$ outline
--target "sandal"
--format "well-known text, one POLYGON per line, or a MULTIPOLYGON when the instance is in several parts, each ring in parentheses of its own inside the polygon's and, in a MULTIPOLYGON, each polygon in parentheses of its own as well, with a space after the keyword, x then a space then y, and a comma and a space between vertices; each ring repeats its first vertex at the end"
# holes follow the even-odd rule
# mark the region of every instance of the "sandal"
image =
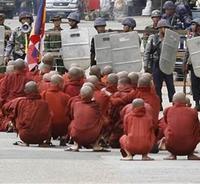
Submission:
POLYGON ((14 143, 12 144, 15 145, 27 147, 30 145, 28 144, 27 144, 21 141, 17 141, 14 143))

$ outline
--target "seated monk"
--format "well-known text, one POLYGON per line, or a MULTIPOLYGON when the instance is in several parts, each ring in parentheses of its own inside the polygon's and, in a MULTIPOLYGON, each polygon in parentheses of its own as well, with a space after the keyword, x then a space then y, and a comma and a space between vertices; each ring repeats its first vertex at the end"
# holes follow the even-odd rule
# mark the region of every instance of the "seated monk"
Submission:
POLYGON ((52 137, 55 139, 59 137, 60 137, 60 144, 61 146, 65 146, 66 144, 65 136, 67 133, 68 132, 69 118, 68 113, 69 115, 68 103, 70 96, 63 92, 62 92, 64 81, 61 75, 56 74, 51 77, 51 81, 50 86, 45 92, 44 90, 41 96, 47 102, 52 113, 52 137))
POLYGON ((153 160, 152 158, 148 157, 148 154, 151 150, 152 146, 153 146, 155 141, 155 137, 153 125, 153 121, 152 117, 147 111, 144 105, 144 101, 141 99, 134 99, 132 103, 132 111, 125 115, 123 123, 124 127, 124 135, 120 138, 121 152, 123 157, 122 160, 133 160, 133 156, 137 154, 141 154, 142 156, 142 160, 153 160))
POLYGON ((112 73, 113 71, 113 70, 112 66, 108 65, 107 65, 103 68, 102 72, 102 76, 101 80, 105 85, 107 82, 108 75, 112 73))
MULTIPOLYGON (((117 106, 110 106, 109 111, 109 115, 112 121, 111 122, 112 130, 110 138, 110 143, 111 147, 116 148, 117 148, 120 146, 119 143, 119 138, 122 136, 123 132, 123 127, 122 122, 120 118, 120 112, 124 106, 125 105, 119 105, 117 106)), ((126 96, 126 95, 132 91, 132 88, 130 79, 128 77, 124 77, 120 79, 119 78, 118 85, 118 91, 111 96, 112 100, 116 98, 120 98, 121 99, 126 96)))
POLYGON ((114 73, 112 73, 108 75, 107 78, 106 87, 101 89, 101 91, 106 92, 104 93, 109 93, 111 97, 114 93, 118 92, 117 91, 118 81, 118 76, 114 73))
MULTIPOLYGON (((51 130, 51 116, 48 104, 43 100, 42 100, 40 95, 38 91, 37 85, 33 80, 25 84, 25 88, 24 90, 26 95, 25 97, 17 98, 9 102, 3 106, 3 112, 7 114, 14 123, 17 132, 20 138, 26 145, 33 144, 37 144, 42 145, 43 143, 48 145, 50 144, 51 130), (43 142, 46 141, 46 143, 43 142)), ((17 142, 18 145, 21 142, 17 142)))
POLYGON ((166 122, 167 126, 164 133, 165 135, 165 143, 166 149, 172 154, 167 158, 164 159, 175 160, 179 154, 180 156, 187 155, 188 160, 200 160, 200 157, 193 154, 196 147, 200 140, 200 125, 197 111, 191 108, 186 106, 186 102, 185 95, 184 93, 176 93, 173 98, 173 106, 166 109, 166 111, 164 115, 164 119, 166 122))
POLYGON ((25 64, 24 60, 20 59, 18 59, 15 61, 14 68, 14 72, 11 73, 6 75, 2 80, 1 82, 0 95, 0 103, 3 104, 15 98, 25 96, 24 87, 27 82, 30 81, 30 78, 26 77, 24 69, 25 69, 25 64))
POLYGON ((71 136, 75 143, 69 150, 78 151, 81 145, 87 148, 88 148, 92 146, 93 150, 96 151, 101 151, 103 148, 99 146, 99 139, 101 138, 102 124, 101 118, 102 118, 100 110, 96 102, 92 101, 93 95, 94 92, 90 86, 85 86, 83 87, 82 87, 80 92, 81 100, 75 103, 73 108, 73 119, 70 125, 69 131, 71 136))
POLYGON ((128 78, 131 80, 132 87, 135 91, 137 89, 138 79, 139 81, 139 76, 136 72, 132 72, 128 74, 128 78))
POLYGON ((90 70, 89 75, 94 76, 95 76, 99 79, 98 80, 99 85, 98 83, 99 89, 101 89, 105 87, 105 82, 104 84, 101 80, 102 75, 101 77, 101 70, 98 66, 94 65, 90 67, 90 70))
POLYGON ((64 92, 71 96, 72 97, 79 95, 80 91, 81 88, 84 82, 83 81, 83 76, 82 72, 83 73, 81 69, 77 67, 73 67, 71 68, 70 68, 68 73, 69 81, 65 84, 64 88, 64 92))

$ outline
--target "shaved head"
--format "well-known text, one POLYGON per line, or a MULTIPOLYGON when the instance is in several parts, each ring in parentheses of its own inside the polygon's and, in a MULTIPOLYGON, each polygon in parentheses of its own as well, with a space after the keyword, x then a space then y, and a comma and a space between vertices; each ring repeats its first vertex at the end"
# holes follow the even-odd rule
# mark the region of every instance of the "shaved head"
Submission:
POLYGON ((179 92, 175 94, 174 93, 173 99, 173 103, 186 103, 186 97, 184 93, 180 92, 179 92))
POLYGON ((33 81, 29 81, 31 82, 27 82, 25 85, 25 89, 24 90, 26 94, 34 93, 38 93, 38 90, 37 83, 33 81))
POLYGON ((43 76, 43 81, 48 82, 52 81, 51 80, 51 77, 49 73, 45 73, 43 76))
POLYGON ((14 69, 20 71, 24 70, 25 68, 25 63, 23 59, 17 59, 16 61, 15 59, 14 65, 14 69))
POLYGON ((127 85, 131 84, 131 82, 130 78, 126 77, 122 77, 124 78, 120 78, 118 82, 119 85, 127 85))
POLYGON ((41 64, 39 69, 42 74, 49 73, 51 69, 51 66, 47 64, 41 64))
POLYGON ((102 73, 104 75, 108 75, 112 73, 113 71, 113 70, 112 66, 108 65, 107 65, 103 68, 102 73))
POLYGON ((132 107, 135 108, 144 107, 144 100, 139 98, 137 98, 133 100, 132 103, 132 107))
POLYGON ((89 82, 93 84, 95 86, 98 84, 99 80, 97 77, 98 76, 92 75, 87 78, 87 82, 89 82))
POLYGON ((150 78, 141 76, 138 81, 138 87, 150 87, 151 85, 151 79, 150 78))
POLYGON ((68 72, 69 78, 73 80, 77 80, 81 78, 82 74, 81 73, 81 69, 77 67, 73 67, 71 68, 70 68, 68 72))
POLYGON ((129 79, 130 79, 132 84, 134 85, 135 83, 137 85, 139 79, 139 75, 137 73, 133 72, 132 72, 128 74, 129 79))
POLYGON ((107 83, 110 84, 116 84, 117 86, 118 82, 118 78, 117 74, 113 73, 112 73, 108 75, 107 79, 107 83))
POLYGON ((85 82, 82 87, 87 86, 91 87, 94 91, 95 87, 91 82, 85 82))
POLYGON ((53 74, 55 75, 51 76, 51 83, 54 85, 58 85, 64 82, 64 80, 62 76, 58 74, 53 74))
POLYGON ((128 72, 126 71, 120 71, 122 72, 118 72, 117 75, 119 79, 121 78, 128 77, 128 72))
POLYGON ((101 77, 101 71, 100 67, 96 66, 98 65, 95 65, 91 66, 89 74, 92 75, 98 76, 96 77, 100 79, 101 77))
POLYGON ((42 61, 44 64, 49 64, 47 65, 53 66, 54 62, 54 57, 52 53, 47 53, 43 56, 42 61))
POLYGON ((14 65, 7 65, 6 68, 6 73, 12 73, 14 70, 14 65))
POLYGON ((86 100, 91 100, 93 97, 93 93, 94 93, 93 89, 89 86, 83 86, 80 91, 81 99, 86 100))

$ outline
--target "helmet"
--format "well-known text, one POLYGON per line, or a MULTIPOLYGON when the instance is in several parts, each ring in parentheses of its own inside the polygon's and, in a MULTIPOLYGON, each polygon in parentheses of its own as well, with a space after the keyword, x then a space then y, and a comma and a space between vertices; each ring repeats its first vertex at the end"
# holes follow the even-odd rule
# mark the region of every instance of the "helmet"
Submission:
POLYGON ((193 19, 191 23, 194 24, 198 24, 196 25, 200 26, 200 18, 195 18, 194 21, 193 19))
POLYGON ((184 4, 180 4, 178 5, 177 5, 176 9, 176 13, 179 15, 184 15, 188 13, 186 8, 184 4))
POLYGON ((166 1, 163 6, 163 9, 175 9, 176 8, 175 4, 171 1, 166 1))
POLYGON ((80 14, 77 12, 73 12, 69 14, 67 18, 68 19, 70 19, 76 21, 78 24, 80 21, 80 14))
POLYGON ((160 10, 153 10, 151 13, 151 18, 156 17, 161 17, 161 13, 160 10))
POLYGON ((25 18, 30 18, 31 20, 31 24, 34 20, 32 14, 28 12, 24 11, 20 13, 19 18, 20 23, 22 19, 25 18))
POLYGON ((99 26, 106 26, 106 22, 104 18, 98 17, 100 18, 96 18, 94 22, 94 27, 99 26))
POLYGON ((126 18, 122 21, 122 25, 126 26, 124 25, 131 27, 131 28, 135 28, 136 26, 136 21, 132 18, 126 18))
POLYGON ((162 28, 163 27, 167 28, 171 28, 171 27, 167 21, 166 19, 162 19, 158 22, 157 27, 158 28, 162 28))

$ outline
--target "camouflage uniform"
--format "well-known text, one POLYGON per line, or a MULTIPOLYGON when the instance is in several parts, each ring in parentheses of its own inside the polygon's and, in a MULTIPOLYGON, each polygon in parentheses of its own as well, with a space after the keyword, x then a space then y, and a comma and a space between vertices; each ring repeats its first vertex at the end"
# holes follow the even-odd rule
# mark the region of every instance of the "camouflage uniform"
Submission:
MULTIPOLYGON (((62 46, 61 35, 61 33, 59 33, 63 30, 61 28, 58 30, 53 28, 48 30, 47 31, 44 42, 44 46, 45 52, 54 52, 59 53, 62 46)), ((65 73, 66 70, 64 66, 63 61, 60 55, 59 57, 55 58, 55 60, 58 72, 62 74, 65 73)))
POLYGON ((11 28, 9 26, 3 25, 5 29, 6 33, 5 31, 5 48, 7 44, 7 43, 9 40, 9 38, 11 34, 10 35, 11 28))
MULTIPOLYGON (((13 55, 14 60, 15 60, 19 58, 25 59, 26 54, 25 51, 26 47, 25 49, 26 43, 26 35, 27 35, 27 42, 29 42, 29 38, 28 40, 30 34, 28 34, 23 33, 21 29, 21 27, 17 27, 11 35, 6 47, 5 52, 5 57, 9 57, 12 53, 13 55)), ((27 44, 28 46, 28 43, 27 44)))
POLYGON ((153 27, 153 25, 150 25, 145 27, 145 32, 143 38, 143 43, 145 49, 149 36, 152 34, 154 34, 158 32, 157 28, 153 27))

